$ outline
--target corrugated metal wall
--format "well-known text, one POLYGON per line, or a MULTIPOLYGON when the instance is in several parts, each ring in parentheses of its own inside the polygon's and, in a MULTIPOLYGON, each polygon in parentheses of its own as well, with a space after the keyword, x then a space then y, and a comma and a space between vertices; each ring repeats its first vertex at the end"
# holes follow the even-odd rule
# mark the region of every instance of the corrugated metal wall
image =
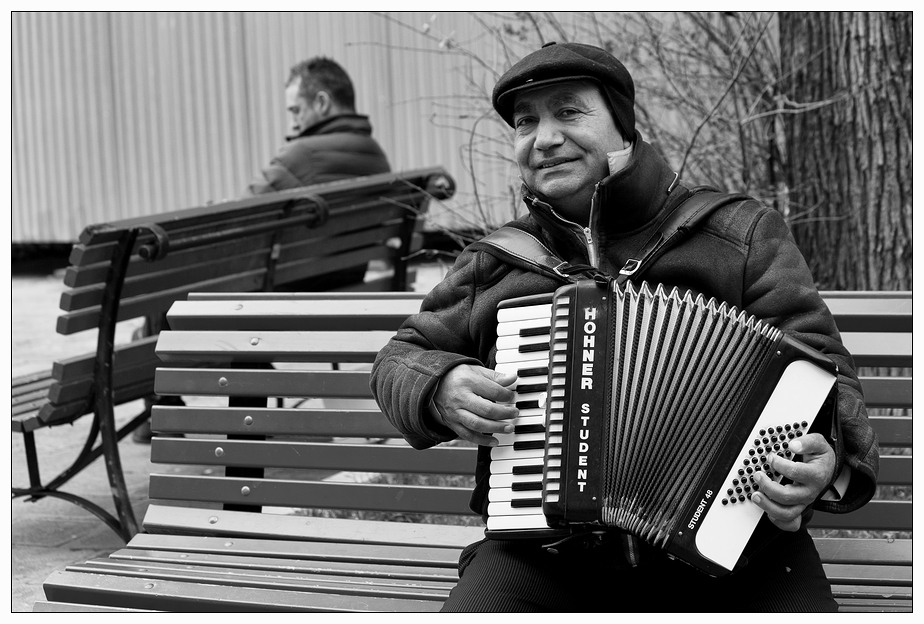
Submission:
MULTIPOLYGON (((396 170, 441 164, 458 180, 459 192, 452 204, 454 213, 473 200, 473 188, 459 152, 468 145, 469 133, 461 125, 447 98, 467 93, 464 62, 423 41, 419 33, 397 22, 441 29, 458 41, 471 41, 489 60, 501 54, 480 23, 463 13, 405 13, 386 16, 361 13, 12 13, 12 242, 71 242, 87 224, 189 207, 238 196, 280 146, 286 133, 283 90, 289 67, 299 60, 322 53, 344 65, 357 87, 357 111, 370 115, 375 133, 396 170)), ((504 197, 511 172, 492 158, 476 158, 476 175, 487 182, 481 194, 504 197)), ((504 153, 509 140, 503 127, 485 121, 478 129, 488 135, 476 148, 504 153)), ((444 211, 439 222, 450 222, 444 211)))

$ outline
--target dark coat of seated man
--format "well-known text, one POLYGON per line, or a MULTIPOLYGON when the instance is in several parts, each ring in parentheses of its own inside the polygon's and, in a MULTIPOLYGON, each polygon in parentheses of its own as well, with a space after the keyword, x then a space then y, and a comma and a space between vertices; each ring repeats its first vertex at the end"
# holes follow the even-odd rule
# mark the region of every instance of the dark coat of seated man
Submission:
MULTIPOLYGON (((351 79, 338 63, 323 57, 316 57, 299 63, 292 67, 285 91, 290 134, 286 142, 257 179, 250 184, 247 190, 248 195, 256 195, 355 177, 386 173, 391 170, 386 155, 372 135, 372 127, 367 116, 356 113, 354 88, 351 79)), ((279 290, 294 291, 319 291, 363 281, 366 270, 365 264, 283 286, 279 290)))

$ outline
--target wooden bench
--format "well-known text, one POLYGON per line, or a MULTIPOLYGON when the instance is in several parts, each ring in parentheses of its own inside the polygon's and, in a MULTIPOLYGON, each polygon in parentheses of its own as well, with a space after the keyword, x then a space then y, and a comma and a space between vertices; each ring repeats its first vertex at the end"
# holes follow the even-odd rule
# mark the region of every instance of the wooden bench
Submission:
MULTIPOLYGON (((457 579, 456 564, 462 547, 481 538, 483 527, 467 510, 476 450, 467 444, 450 444, 419 452, 407 446, 370 401, 368 365, 405 317, 419 309, 420 295, 385 293, 376 295, 195 294, 173 306, 168 317, 171 329, 161 334, 156 351, 166 364, 194 360, 202 367, 162 367, 157 372, 157 393, 197 397, 185 407, 155 407, 153 421, 155 432, 187 434, 185 438, 156 437, 152 445, 152 461, 163 466, 150 480, 151 504, 144 519, 144 530, 119 552, 53 573, 44 583, 45 600, 35 603, 35 611, 124 608, 177 611, 437 611, 457 579), (259 367, 262 362, 275 362, 276 370, 259 367), (281 407, 272 397, 287 397, 281 407), (312 399, 299 407, 293 400, 312 399), (449 525, 467 521, 475 526, 449 525)), ((816 514, 811 528, 839 603, 844 611, 910 611, 912 606, 911 500, 889 490, 911 490, 911 378, 880 369, 862 375, 868 403, 883 449, 880 496, 858 511, 845 515, 816 514)), ((859 366, 911 366, 911 293, 824 293, 859 366)))
POLYGON ((348 271, 360 281, 340 286, 339 290, 408 290, 408 259, 420 246, 422 221, 431 198, 444 199, 454 194, 454 181, 441 167, 346 180, 85 228, 73 250, 65 276, 57 332, 66 335, 97 330, 97 351, 56 362, 48 371, 12 379, 12 430, 23 435, 29 486, 12 486, 12 495, 34 501, 50 496, 74 502, 97 516, 127 541, 138 529, 124 482, 117 442, 147 419, 147 413, 140 414, 117 429, 114 407, 154 394, 154 372, 159 361, 154 352, 159 326, 170 305, 194 291, 269 291, 348 271), (88 414, 95 415, 85 446, 72 465, 53 478, 42 480, 34 434, 40 428, 68 424, 88 414), (116 512, 115 516, 97 504, 62 490, 63 485, 102 455, 105 460, 116 512), (148 337, 117 346, 114 340, 116 323, 140 317, 148 318, 148 337), (392 266, 363 283, 362 276, 369 261, 392 266))

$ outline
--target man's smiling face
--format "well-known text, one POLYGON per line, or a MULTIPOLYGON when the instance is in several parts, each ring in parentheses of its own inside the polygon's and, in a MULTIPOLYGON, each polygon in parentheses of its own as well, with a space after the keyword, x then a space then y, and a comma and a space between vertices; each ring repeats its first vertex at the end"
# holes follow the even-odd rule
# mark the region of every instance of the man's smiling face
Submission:
POLYGON ((528 187, 553 206, 564 216, 579 223, 586 223, 591 198, 595 184, 609 175, 607 152, 623 149, 626 145, 615 123, 604 98, 599 89, 592 83, 584 81, 568 81, 518 93, 514 104, 515 154, 521 177, 528 187))

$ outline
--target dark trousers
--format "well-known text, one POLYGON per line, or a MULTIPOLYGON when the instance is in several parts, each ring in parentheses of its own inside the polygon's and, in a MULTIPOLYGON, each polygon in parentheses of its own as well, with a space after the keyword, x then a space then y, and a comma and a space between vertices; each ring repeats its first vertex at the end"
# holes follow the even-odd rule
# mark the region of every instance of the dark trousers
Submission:
POLYGON ((541 612, 787 612, 838 611, 812 539, 804 529, 794 533, 777 532, 776 536, 748 558, 745 565, 725 577, 712 578, 682 562, 667 558, 664 553, 645 546, 638 566, 633 568, 624 562, 622 541, 618 536, 602 544, 576 543, 552 555, 535 540, 485 540, 467 547, 460 558, 460 580, 443 607, 448 612, 536 611, 541 612))

